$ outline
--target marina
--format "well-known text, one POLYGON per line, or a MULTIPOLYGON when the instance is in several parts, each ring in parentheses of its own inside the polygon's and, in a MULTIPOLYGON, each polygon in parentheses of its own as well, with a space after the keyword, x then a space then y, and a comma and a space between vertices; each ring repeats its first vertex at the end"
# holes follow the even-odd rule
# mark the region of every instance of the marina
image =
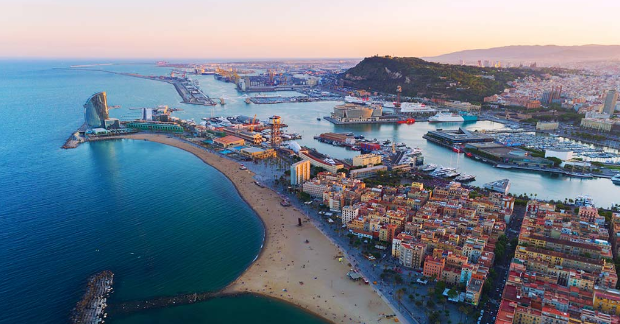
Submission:
POLYGON ((587 144, 582 143, 555 135, 541 135, 531 132, 524 132, 520 133, 502 133, 490 134, 496 142, 509 146, 523 146, 527 148, 543 151, 548 149, 557 150, 565 150, 573 152, 573 156, 587 161, 595 161, 609 163, 620 163, 620 152, 614 149, 587 144))

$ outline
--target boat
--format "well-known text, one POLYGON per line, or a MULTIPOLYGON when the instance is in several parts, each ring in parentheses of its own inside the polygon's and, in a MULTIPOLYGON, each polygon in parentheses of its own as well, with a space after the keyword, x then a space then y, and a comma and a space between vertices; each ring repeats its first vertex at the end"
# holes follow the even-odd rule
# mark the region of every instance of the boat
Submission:
POLYGON ((499 192, 505 194, 507 194, 510 188, 510 180, 508 179, 502 179, 500 180, 494 181, 484 184, 484 188, 493 191, 499 192))
POLYGON ((345 96, 345 100, 343 100, 347 103, 349 103, 362 104, 362 105, 366 103, 366 102, 367 101, 362 98, 351 96, 345 96))
POLYGON ((460 173, 458 171, 454 170, 448 170, 448 171, 444 173, 443 177, 446 178, 454 178, 460 175, 460 173))
POLYGON ((406 119, 397 121, 398 124, 411 124, 415 123, 415 119, 413 118, 408 118, 406 119))
POLYGON ((221 105, 225 105, 226 104, 224 98, 220 98, 220 103, 221 105))
POLYGON ((473 175, 466 174, 462 174, 458 176, 453 180, 461 182, 466 182, 475 180, 476 177, 473 175))
POLYGON ((478 116, 476 115, 471 114, 467 112, 461 112, 460 114, 463 118, 464 122, 467 122, 478 121, 478 116))
POLYGON ((248 104, 252 103, 251 102, 251 100, 249 97, 245 99, 245 103, 248 104))
POLYGON ((321 121, 321 118, 319 117, 315 118, 318 120, 316 121, 321 121))
POLYGON ((429 172, 435 170, 438 166, 434 164, 429 164, 425 166, 420 169, 425 172, 429 172))
POLYGON ((615 185, 620 185, 620 174, 619 174, 615 175, 615 176, 611 178, 612 183, 617 184, 615 185))
POLYGON ((464 151, 465 150, 461 147, 456 145, 452 147, 453 152, 459 153, 463 153, 464 151))
POLYGON ((463 122, 466 120, 461 115, 453 113, 445 112, 440 112, 435 115, 429 118, 428 122, 431 123, 452 122, 463 122))

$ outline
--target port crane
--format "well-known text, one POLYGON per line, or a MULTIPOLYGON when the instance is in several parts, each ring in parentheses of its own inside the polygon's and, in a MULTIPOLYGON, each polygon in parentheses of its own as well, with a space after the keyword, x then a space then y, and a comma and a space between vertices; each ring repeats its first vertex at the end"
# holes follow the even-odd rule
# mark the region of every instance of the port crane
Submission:
POLYGON ((255 114, 252 120, 249 128, 251 133, 252 132, 254 131, 254 130, 256 118, 257 115, 255 114))

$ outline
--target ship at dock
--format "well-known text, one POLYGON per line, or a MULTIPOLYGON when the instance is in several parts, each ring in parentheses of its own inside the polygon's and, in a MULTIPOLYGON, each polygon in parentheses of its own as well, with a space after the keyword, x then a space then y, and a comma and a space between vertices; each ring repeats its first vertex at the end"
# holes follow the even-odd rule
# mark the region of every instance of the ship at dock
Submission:
POLYGON ((435 115, 429 118, 429 123, 439 123, 460 122, 470 122, 478 120, 478 116, 464 112, 462 113, 439 112, 435 115))

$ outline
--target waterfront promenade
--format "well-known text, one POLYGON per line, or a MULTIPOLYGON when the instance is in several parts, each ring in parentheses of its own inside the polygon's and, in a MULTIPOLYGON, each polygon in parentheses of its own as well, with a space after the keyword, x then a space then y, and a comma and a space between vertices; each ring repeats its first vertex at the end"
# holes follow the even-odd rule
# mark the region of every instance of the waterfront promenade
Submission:
POLYGON ((221 172, 231 180, 244 200, 254 209, 264 224, 266 232, 264 245, 256 261, 236 280, 223 290, 220 294, 254 293, 289 302, 335 323, 370 323, 387 322, 383 315, 391 315, 396 312, 369 286, 360 281, 356 282, 349 280, 346 275, 351 266, 346 259, 339 261, 339 257, 344 253, 316 228, 305 215, 294 207, 284 207, 280 205, 281 196, 269 188, 261 188, 254 183, 255 174, 247 170, 240 170, 237 163, 180 139, 166 135, 139 133, 116 137, 139 140, 146 140, 176 147, 192 153, 221 172), (303 226, 298 226, 298 219, 302 219, 303 226))

